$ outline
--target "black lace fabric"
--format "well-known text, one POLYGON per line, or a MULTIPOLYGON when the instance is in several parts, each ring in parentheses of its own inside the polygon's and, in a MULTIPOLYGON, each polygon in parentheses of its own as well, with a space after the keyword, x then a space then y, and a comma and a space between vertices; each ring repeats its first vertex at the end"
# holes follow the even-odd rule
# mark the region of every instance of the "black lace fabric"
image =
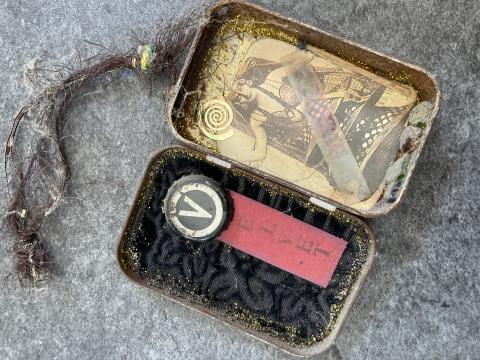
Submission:
POLYGON ((119 257, 124 268, 134 269, 135 277, 150 286, 161 288, 190 302, 205 306, 230 320, 298 346, 307 346, 319 341, 331 331, 346 298, 366 261, 371 244, 366 231, 354 221, 317 209, 308 208, 305 203, 290 196, 278 189, 267 187, 259 180, 245 173, 225 169, 176 149, 162 154, 150 172, 151 181, 145 181, 146 187, 141 194, 140 206, 133 210, 131 223, 121 244, 119 257), (228 188, 348 241, 347 247, 327 288, 323 288, 273 266, 222 243, 215 239, 202 243, 188 241, 170 232, 165 225, 165 218, 162 212, 162 202, 170 185, 182 176, 194 173, 209 176, 228 188))

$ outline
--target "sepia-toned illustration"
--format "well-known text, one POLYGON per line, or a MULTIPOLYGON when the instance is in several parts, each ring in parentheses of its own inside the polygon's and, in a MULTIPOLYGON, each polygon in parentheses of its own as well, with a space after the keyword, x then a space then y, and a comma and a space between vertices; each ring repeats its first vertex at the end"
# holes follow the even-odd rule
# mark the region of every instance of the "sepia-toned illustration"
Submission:
POLYGON ((382 182, 387 168, 395 158, 399 148, 399 137, 405 123, 406 116, 416 101, 416 92, 410 87, 383 78, 319 49, 305 45, 301 47, 273 39, 250 40, 243 38, 229 62, 216 65, 215 71, 222 75, 208 78, 209 86, 198 100, 196 115, 198 130, 192 130, 209 141, 213 141, 221 154, 314 192, 347 204, 363 204, 367 207, 378 198, 382 190, 382 182))

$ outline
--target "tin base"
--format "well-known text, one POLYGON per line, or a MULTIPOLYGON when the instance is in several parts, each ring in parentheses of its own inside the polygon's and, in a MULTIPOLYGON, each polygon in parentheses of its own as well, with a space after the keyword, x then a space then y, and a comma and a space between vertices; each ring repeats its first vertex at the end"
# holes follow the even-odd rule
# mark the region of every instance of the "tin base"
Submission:
POLYGON ((261 339, 279 346, 283 349, 301 355, 314 354, 329 345, 337 333, 372 259, 374 242, 366 225, 351 215, 340 212, 330 213, 312 205, 299 195, 238 169, 228 169, 207 161, 202 154, 189 149, 171 148, 161 152, 153 158, 148 168, 118 248, 118 256, 123 271, 134 281, 158 290, 163 294, 185 305, 214 316, 261 339), (327 288, 320 287, 261 261, 214 239, 204 243, 193 242, 179 237, 166 226, 162 206, 163 200, 171 184, 177 179, 187 174, 201 174, 211 177, 228 189, 235 191, 348 241, 347 247, 327 288))

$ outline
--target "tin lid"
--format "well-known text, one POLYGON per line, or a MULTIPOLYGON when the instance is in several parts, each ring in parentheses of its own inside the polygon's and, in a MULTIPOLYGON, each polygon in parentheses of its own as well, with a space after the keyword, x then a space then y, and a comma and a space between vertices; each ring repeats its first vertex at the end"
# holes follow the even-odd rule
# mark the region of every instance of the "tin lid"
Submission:
POLYGON ((222 160, 263 176, 310 197, 312 201, 333 209, 337 207, 364 217, 374 217, 390 212, 400 201, 438 109, 440 96, 437 84, 431 75, 423 70, 245 2, 223 2, 213 7, 206 22, 199 30, 179 81, 170 111, 170 123, 177 137, 187 145, 209 153, 222 160))

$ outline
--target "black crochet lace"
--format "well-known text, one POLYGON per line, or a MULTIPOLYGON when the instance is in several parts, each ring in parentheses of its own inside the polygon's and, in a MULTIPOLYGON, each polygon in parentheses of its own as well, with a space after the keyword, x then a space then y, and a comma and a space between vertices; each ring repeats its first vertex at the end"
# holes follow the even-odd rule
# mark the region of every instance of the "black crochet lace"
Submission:
POLYGON ((368 239, 364 231, 326 212, 310 210, 294 198, 267 190, 261 183, 240 173, 231 171, 180 152, 166 161, 162 159, 162 165, 157 168, 150 186, 154 187, 144 205, 137 210, 136 223, 131 228, 134 234, 124 246, 135 252, 137 276, 152 286, 175 289, 175 293, 194 302, 200 303, 240 321, 249 326, 254 318, 256 330, 260 324, 261 330, 281 339, 298 344, 305 344, 326 335, 334 322, 332 306, 342 302, 364 263, 368 252, 368 239), (162 210, 162 202, 169 186, 178 178, 191 173, 206 174, 228 188, 331 233, 348 241, 348 245, 329 285, 325 289, 266 263, 216 240, 199 243, 187 241, 169 231, 162 210), (237 315, 248 314, 248 319, 237 315))

